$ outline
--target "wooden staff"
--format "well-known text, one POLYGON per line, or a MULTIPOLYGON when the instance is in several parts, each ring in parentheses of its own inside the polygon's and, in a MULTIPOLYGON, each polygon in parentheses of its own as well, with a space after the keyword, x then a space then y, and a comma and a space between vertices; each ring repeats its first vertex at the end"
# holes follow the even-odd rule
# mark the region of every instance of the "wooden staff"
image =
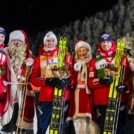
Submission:
POLYGON ((25 83, 15 82, 11 82, 3 81, 4 86, 11 85, 30 85, 30 83, 25 83))
POLYGON ((19 124, 20 124, 20 132, 19 133, 22 134, 23 121, 24 115, 25 105, 26 101, 26 97, 28 89, 28 83, 27 85, 29 78, 29 77, 31 73, 32 69, 31 65, 33 64, 33 59, 32 58, 28 58, 26 61, 26 66, 27 66, 26 70, 25 75, 26 80, 23 87, 22 92, 21 107, 20 105, 19 115, 17 116, 21 115, 20 116, 18 120, 18 125, 17 129, 16 134, 18 134, 19 124))

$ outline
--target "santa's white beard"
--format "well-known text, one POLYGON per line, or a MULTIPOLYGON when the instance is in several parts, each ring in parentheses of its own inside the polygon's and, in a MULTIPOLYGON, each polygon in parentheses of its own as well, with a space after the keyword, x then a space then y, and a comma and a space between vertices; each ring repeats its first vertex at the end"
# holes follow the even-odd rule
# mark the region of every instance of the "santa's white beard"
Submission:
POLYGON ((7 45, 9 46, 10 59, 12 63, 14 70, 15 73, 18 74, 22 66, 22 64, 23 64, 26 57, 25 58, 26 54, 26 44, 22 44, 20 47, 16 47, 11 41, 11 43, 7 45))

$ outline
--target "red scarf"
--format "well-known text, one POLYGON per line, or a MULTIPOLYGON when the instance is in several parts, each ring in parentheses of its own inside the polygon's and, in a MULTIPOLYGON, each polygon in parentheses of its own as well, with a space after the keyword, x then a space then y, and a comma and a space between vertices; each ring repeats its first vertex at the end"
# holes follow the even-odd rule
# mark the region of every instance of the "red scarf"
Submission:
POLYGON ((0 49, 3 49, 4 47, 4 43, 0 45, 0 49))

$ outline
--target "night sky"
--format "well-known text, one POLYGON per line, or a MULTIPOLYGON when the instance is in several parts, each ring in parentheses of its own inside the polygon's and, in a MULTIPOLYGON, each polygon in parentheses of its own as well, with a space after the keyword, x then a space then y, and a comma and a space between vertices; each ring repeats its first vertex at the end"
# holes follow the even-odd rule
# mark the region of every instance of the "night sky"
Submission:
POLYGON ((49 30, 55 27, 59 27, 63 25, 68 25, 69 23, 74 21, 78 19, 83 20, 86 16, 88 17, 95 14, 95 12, 100 11, 105 11, 110 9, 114 5, 119 1, 117 0, 35 0, 2 0, 0 4, 0 25, 4 27, 6 30, 8 35, 12 30, 21 29, 25 30, 28 35, 31 36, 36 35, 40 30, 40 32, 49 30))

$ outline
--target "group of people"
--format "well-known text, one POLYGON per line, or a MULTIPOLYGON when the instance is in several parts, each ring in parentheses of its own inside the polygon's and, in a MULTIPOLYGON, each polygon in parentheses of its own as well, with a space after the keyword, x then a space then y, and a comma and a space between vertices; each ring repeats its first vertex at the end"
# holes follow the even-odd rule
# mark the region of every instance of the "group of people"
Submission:
MULTIPOLYGON (((63 123, 62 130, 62 134, 103 134, 106 112, 110 87, 113 81, 113 76, 105 75, 105 71, 114 65, 115 60, 116 48, 116 43, 108 33, 103 33, 100 37, 99 44, 98 42, 97 56, 93 58, 91 47, 89 43, 82 40, 78 40, 75 45, 74 54, 68 62, 67 66, 65 61, 65 64, 62 71, 57 69, 57 64, 60 58, 58 55, 59 51, 58 44, 58 40, 55 34, 51 30, 45 35, 43 40, 43 44, 39 46, 38 55, 37 57, 34 57, 29 47, 28 38, 26 34, 23 30, 16 30, 10 33, 8 42, 7 47, 4 47, 4 41, 6 37, 6 33, 3 27, 0 27, 0 122, 2 127, 1 132, 6 134, 15 132, 18 133, 28 133, 26 134, 34 133, 34 129, 33 127, 35 112, 36 110, 37 126, 37 134, 46 134, 49 128, 53 110, 54 92, 55 87, 63 90, 64 94, 64 113, 63 123), (64 68, 69 72, 69 76, 60 75, 56 75, 57 72, 65 73, 64 68)), ((124 74, 124 78, 123 83, 119 83, 116 89, 122 96, 120 100, 121 103, 120 108, 117 131, 117 134, 127 134, 126 122, 126 118, 128 99, 131 89, 128 80, 129 76, 132 72, 131 68, 128 61, 127 57, 125 55, 125 61, 126 61, 124 74)))

